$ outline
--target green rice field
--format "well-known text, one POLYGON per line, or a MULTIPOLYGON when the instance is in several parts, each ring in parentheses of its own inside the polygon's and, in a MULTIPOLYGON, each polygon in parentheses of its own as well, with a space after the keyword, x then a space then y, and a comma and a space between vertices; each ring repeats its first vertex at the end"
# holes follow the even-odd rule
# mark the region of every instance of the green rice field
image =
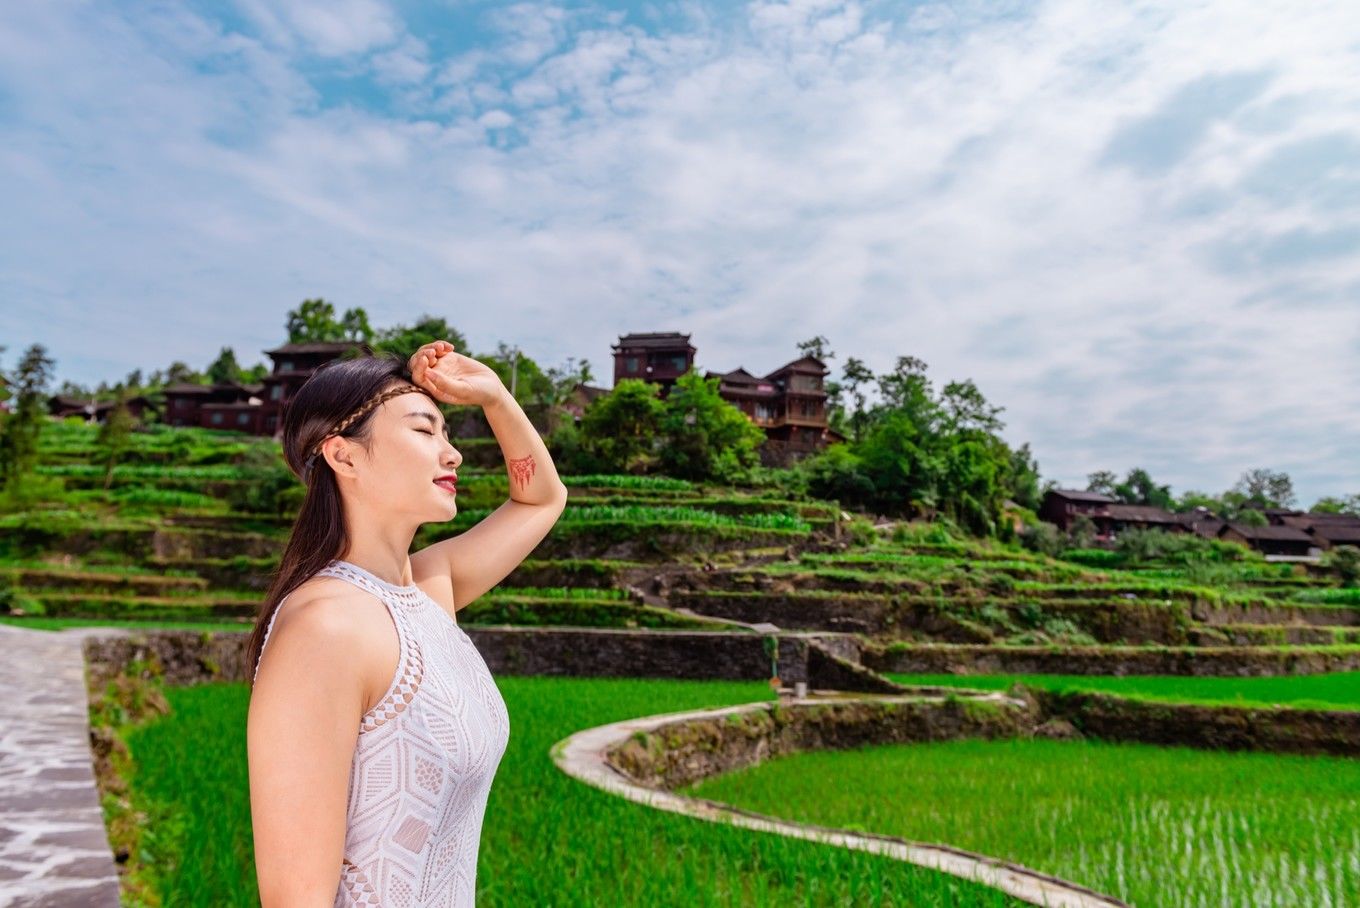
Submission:
MULTIPOLYGON (((1022 904, 992 889, 891 859, 665 813, 598 791, 563 774, 551 761, 550 746, 579 729, 641 715, 770 699, 764 682, 747 683, 498 676, 511 718, 510 740, 490 795, 479 857, 477 902, 483 906, 705 905, 795 905, 1012 906, 1022 904)), ((150 816, 141 846, 161 904, 179 906, 259 906, 252 862, 245 742, 248 689, 239 683, 167 689, 173 713, 129 732, 129 745, 137 767, 132 790, 150 816)))
POLYGON ((889 678, 901 684, 955 687, 1002 691, 1017 682, 1033 687, 1054 690, 1089 690, 1151 700, 1235 705, 1360 710, 1360 671, 1307 675, 1246 677, 1027 675, 886 674, 889 678))
POLYGON ((1360 760, 1200 750, 1097 742, 1011 739, 1003 741, 968 740, 920 745, 885 745, 845 751, 808 752, 781 757, 690 786, 683 792, 786 818, 947 844, 1018 862, 1116 896, 1142 908, 1360 906, 1360 760))

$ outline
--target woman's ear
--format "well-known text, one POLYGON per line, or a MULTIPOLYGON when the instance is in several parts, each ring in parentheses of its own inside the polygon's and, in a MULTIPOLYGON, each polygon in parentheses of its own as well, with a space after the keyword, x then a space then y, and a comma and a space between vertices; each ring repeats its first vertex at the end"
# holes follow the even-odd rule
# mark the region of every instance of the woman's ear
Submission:
POLYGON ((322 446, 321 455, 326 458, 333 472, 338 476, 342 475, 352 477, 357 475, 354 452, 354 445, 342 436, 333 436, 325 441, 322 446))

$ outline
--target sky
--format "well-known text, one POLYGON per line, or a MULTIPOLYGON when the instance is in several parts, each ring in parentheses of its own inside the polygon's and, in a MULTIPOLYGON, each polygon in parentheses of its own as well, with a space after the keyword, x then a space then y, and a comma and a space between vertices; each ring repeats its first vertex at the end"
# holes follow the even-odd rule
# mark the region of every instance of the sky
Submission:
POLYGON ((1171 2, 651 2, 584 4, 353 0, 118 2, 9 3, 0 30, 0 363, 8 370, 33 342, 46 346, 58 379, 92 385, 182 362, 203 369, 228 345, 247 366, 284 341, 285 313, 307 297, 365 309, 376 328, 440 315, 467 337, 473 356, 507 342, 547 366, 589 360, 599 385, 612 386, 611 344, 630 331, 688 332, 700 370, 768 372, 797 357, 800 340, 827 337, 834 379, 849 355, 884 373, 903 355, 924 359, 937 385, 970 377, 1003 413, 1009 442, 1030 442, 1045 478, 1080 488, 1089 472, 1143 467, 1176 491, 1221 492, 1252 467, 1288 471, 1302 503, 1360 491, 1360 22, 1353 2, 1178 0, 1171 2))

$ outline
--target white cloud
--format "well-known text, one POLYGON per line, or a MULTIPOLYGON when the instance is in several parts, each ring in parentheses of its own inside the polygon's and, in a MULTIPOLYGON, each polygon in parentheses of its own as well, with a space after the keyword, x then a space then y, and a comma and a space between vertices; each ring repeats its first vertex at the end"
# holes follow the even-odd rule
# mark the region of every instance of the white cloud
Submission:
POLYGON ((238 0, 238 4, 273 41, 288 47, 301 43, 310 50, 323 56, 341 56, 360 53, 387 46, 397 41, 403 29, 393 10, 379 0, 272 0, 238 0))
MULTIPOLYGON (((203 321, 173 357, 207 363, 223 343, 239 343, 243 360, 276 341, 284 309, 318 293, 368 310, 382 324, 437 310, 486 349, 507 338, 548 362, 583 356, 608 376, 609 343, 626 330, 689 330, 704 368, 768 370, 795 356, 795 342, 824 333, 836 351, 886 371, 902 353, 924 357, 938 381, 971 376, 1006 413, 1013 441, 1030 440, 1046 473, 1069 483, 1096 469, 1144 466, 1177 487, 1223 488, 1254 465, 1291 470, 1306 496, 1360 490, 1359 427, 1337 417, 1360 406, 1355 305, 1360 279, 1360 179, 1352 152, 1360 143, 1360 32, 1345 4, 1092 3, 1064 0, 999 12, 996 4, 917 6, 900 22, 891 3, 755 3, 733 21, 698 7, 674 31, 656 32, 552 5, 519 5, 496 16, 497 41, 450 60, 434 56, 435 42, 375 4, 249 6, 261 34, 243 37, 187 14, 89 23, 33 10, 0 26, 0 74, 6 86, 5 190, 23 216, 5 227, 3 291, 22 305, 2 318, 9 337, 29 337, 50 324, 60 369, 77 372, 79 357, 61 354, 126 322, 87 317, 90 297, 155 319, 193 299, 203 321), (403 93, 399 116, 348 105, 322 109, 297 57, 304 54, 365 55, 382 85, 430 84, 438 94, 403 93)), ((127 368, 164 364, 166 345, 127 338, 127 368)))

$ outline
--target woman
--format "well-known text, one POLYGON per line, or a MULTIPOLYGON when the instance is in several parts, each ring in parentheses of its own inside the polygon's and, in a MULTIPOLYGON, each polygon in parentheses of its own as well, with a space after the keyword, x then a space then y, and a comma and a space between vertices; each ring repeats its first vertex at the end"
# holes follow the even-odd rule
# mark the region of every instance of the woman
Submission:
POLYGON ((307 490, 246 654, 253 681, 246 729, 256 871, 263 908, 345 905, 473 906, 477 855, 487 795, 510 734, 505 705, 481 656, 456 621, 456 612, 507 576, 545 537, 565 507, 566 491, 536 430, 493 370, 440 341, 422 346, 407 362, 388 356, 336 361, 318 370, 291 401, 283 425, 284 456, 307 490), (456 512, 456 472, 463 458, 448 440, 438 402, 481 406, 508 464, 510 499, 470 530, 407 555, 419 525, 450 520, 456 512))

